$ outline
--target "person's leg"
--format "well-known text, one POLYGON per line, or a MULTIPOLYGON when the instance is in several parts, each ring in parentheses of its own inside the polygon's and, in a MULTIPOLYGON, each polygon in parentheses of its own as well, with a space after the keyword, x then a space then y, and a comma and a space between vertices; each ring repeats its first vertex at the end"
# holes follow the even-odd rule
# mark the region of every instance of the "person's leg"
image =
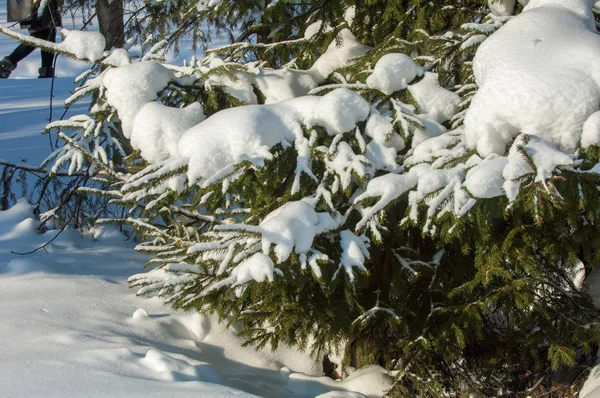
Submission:
MULTIPOLYGON (((54 76, 54 59, 55 55, 51 52, 41 51, 41 67, 39 71, 39 78, 49 78, 54 76)), ((56 42, 56 29, 53 27, 49 29, 39 32, 39 38, 52 42, 56 42)))
POLYGON ((30 46, 23 43, 22 43, 18 46, 17 46, 15 50, 8 56, 5 58, 7 59, 15 65, 30 54, 35 50, 35 47, 30 46))
MULTIPOLYGON (((16 67, 19 62, 30 54, 35 50, 35 47, 21 43, 11 54, 0 61, 0 78, 8 78, 10 74, 16 67)), ((54 54, 50 52, 42 51, 41 54, 41 67, 39 71, 40 77, 53 77, 54 72, 53 68, 54 54)), ((31 32, 30 36, 37 38, 53 42, 56 40, 56 30, 53 26, 52 28, 31 32)))
POLYGON ((0 78, 8 78, 13 70, 17 68, 17 63, 26 57, 36 49, 31 46, 21 43, 12 53, 0 61, 0 78))

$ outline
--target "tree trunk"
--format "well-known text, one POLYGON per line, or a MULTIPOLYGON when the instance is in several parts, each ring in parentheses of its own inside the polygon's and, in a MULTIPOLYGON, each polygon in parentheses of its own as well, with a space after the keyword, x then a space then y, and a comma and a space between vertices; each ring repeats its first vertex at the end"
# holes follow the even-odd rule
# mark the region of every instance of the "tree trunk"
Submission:
POLYGON ((125 45, 124 28, 124 23, 123 14, 124 16, 123 0, 98 0, 96 4, 96 10, 99 26, 100 33, 102 33, 106 40, 106 50, 110 50, 112 47, 121 48, 125 45))

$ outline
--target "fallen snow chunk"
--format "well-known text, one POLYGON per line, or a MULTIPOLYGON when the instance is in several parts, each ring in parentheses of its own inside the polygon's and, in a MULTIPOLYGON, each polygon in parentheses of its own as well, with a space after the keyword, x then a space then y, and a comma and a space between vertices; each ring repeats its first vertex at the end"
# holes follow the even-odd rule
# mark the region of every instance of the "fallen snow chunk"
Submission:
POLYGON ((419 106, 421 112, 427 114, 436 122, 441 123, 451 119, 456 113, 461 102, 460 96, 441 87, 438 80, 438 74, 429 72, 426 72, 424 78, 420 81, 407 87, 419 106))
POLYGON ((583 148, 587 148, 591 146, 600 146, 600 111, 597 111, 590 116, 586 121, 583 126, 583 130, 581 138, 581 145, 583 148))
POLYGON ((466 141, 469 148, 477 149, 482 157, 491 153, 504 154, 514 137, 522 133, 537 135, 568 152, 573 152, 579 144, 584 123, 592 114, 600 109, 600 73, 597 67, 600 63, 600 37, 597 33, 590 0, 531 0, 522 13, 510 20, 480 45, 473 62, 473 70, 479 88, 465 116, 466 141))
POLYGON ((351 60, 362 56, 368 52, 372 48, 357 41, 356 37, 348 29, 344 29, 338 33, 342 43, 338 44, 338 39, 333 40, 324 54, 320 57, 317 60, 309 70, 315 81, 319 84, 325 81, 329 75, 339 68, 343 67, 351 60))
POLYGON ((150 102, 141 108, 135 118, 130 141, 133 148, 140 150, 142 157, 150 163, 154 163, 166 160, 178 154, 178 142, 183 133, 193 126, 205 119, 202 107, 200 103, 194 103, 184 108, 177 108, 169 107, 157 102, 150 102))
POLYGON ((116 109, 121 120, 124 135, 129 138, 134 125, 134 121, 139 111, 148 103, 156 100, 158 96, 157 94, 165 88, 169 82, 175 79, 174 74, 170 70, 158 63, 150 61, 144 61, 126 65, 121 67, 108 69, 105 74, 102 81, 106 89, 106 96, 109 104, 116 109))
POLYGON ((149 315, 147 311, 145 309, 141 308, 139 308, 133 313, 132 318, 132 319, 137 320, 142 320, 149 319, 149 315))
POLYGON ((467 173, 464 183, 465 188, 475 197, 480 198, 491 198, 503 195, 502 187, 504 180, 502 176, 503 171, 508 162, 508 158, 504 157, 492 157, 486 159, 478 165, 469 170, 467 173))
POLYGON ((269 283, 273 281, 274 265, 272 260, 268 256, 261 253, 257 253, 245 260, 232 270, 231 275, 236 278, 233 286, 239 286, 247 283, 251 281, 262 282, 268 279, 269 283))
POLYGON ((78 58, 83 60, 87 60, 94 62, 102 58, 103 56, 106 44, 104 36, 98 32, 90 31, 71 31, 63 28, 60 33, 63 37, 63 41, 57 45, 59 49, 73 54, 78 58))
POLYGON ((389 96, 396 91, 404 90, 415 77, 423 73, 421 68, 407 55, 398 53, 392 53, 385 55, 379 59, 374 68, 373 72, 366 80, 367 85, 371 88, 376 89, 389 96))

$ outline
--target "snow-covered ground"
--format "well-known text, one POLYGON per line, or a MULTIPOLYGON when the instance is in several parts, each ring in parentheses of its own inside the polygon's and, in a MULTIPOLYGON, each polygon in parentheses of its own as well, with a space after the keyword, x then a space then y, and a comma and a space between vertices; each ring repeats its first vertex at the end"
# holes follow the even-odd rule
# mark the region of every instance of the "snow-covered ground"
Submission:
MULTIPOLYGON (((14 208, 0 213, 0 334, 0 397, 156 396, 192 396, 215 397, 257 395, 268 397, 312 397, 331 391, 337 396, 360 397, 359 391, 369 396, 380 396, 393 380, 381 368, 373 367, 357 372, 341 383, 321 376, 321 364, 312 360, 307 354, 285 347, 273 353, 268 350, 257 352, 251 347, 243 348, 234 326, 229 328, 204 315, 175 313, 158 300, 137 298, 125 283, 129 276, 140 272, 147 259, 133 251, 133 242, 127 242, 117 230, 105 229, 84 234, 69 229, 44 250, 28 255, 15 254, 34 250, 55 236, 56 230, 41 235, 36 232, 38 222, 33 218, 31 205, 21 200, 14 208)), ((49 118, 51 81, 35 79, 0 79, 0 158, 13 162, 26 158, 28 164, 37 166, 50 151, 48 136, 41 134, 49 118)), ((55 80, 52 120, 56 120, 62 115, 64 100, 74 88, 70 78, 59 78, 55 80)))

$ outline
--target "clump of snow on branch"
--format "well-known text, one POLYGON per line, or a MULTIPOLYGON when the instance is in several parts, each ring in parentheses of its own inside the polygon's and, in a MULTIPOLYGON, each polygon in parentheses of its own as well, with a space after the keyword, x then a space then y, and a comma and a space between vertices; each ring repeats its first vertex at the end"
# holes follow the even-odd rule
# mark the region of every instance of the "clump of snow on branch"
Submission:
POLYGON ((359 121, 366 119, 369 112, 369 104, 354 92, 341 87, 322 97, 302 97, 270 105, 249 105, 221 111, 184 133, 179 142, 179 156, 188 159, 188 180, 192 183, 198 180, 210 181, 232 172, 234 166, 243 161, 250 161, 258 165, 264 164, 264 160, 273 158, 269 149, 278 144, 288 145, 293 143, 302 148, 305 144, 302 126, 312 126, 317 124, 325 127, 331 135, 348 132, 354 128, 359 121), (213 133, 219 131, 218 136, 213 133))
POLYGON ((587 119, 600 108, 600 74, 597 67, 600 62, 600 37, 597 33, 590 0, 531 0, 521 14, 509 21, 481 45, 476 54, 473 65, 475 75, 479 88, 465 117, 465 127, 468 148, 476 148, 483 157, 492 153, 503 154, 514 138, 521 133, 534 134, 556 145, 559 149, 571 152, 579 145, 583 126, 587 119))
POLYGON ((118 68, 111 68, 103 75, 102 83, 106 90, 106 97, 109 102, 117 111, 121 120, 124 135, 130 139, 136 117, 142 108, 150 102, 155 101, 158 97, 158 93, 165 88, 170 81, 174 80, 175 76, 171 71, 157 62, 146 61, 129 64, 118 68))
POLYGON ((374 68, 373 72, 366 80, 367 85, 371 88, 379 90, 388 95, 400 90, 404 90, 415 78, 423 73, 421 67, 416 64, 410 57, 404 54, 394 53, 384 55, 379 59, 374 68))
POLYGON ((100 60, 103 56, 106 44, 104 36, 98 32, 88 31, 72 31, 63 28, 60 33, 63 37, 63 41, 58 44, 58 48, 63 51, 70 53, 81 59, 86 59, 92 62, 100 60))

